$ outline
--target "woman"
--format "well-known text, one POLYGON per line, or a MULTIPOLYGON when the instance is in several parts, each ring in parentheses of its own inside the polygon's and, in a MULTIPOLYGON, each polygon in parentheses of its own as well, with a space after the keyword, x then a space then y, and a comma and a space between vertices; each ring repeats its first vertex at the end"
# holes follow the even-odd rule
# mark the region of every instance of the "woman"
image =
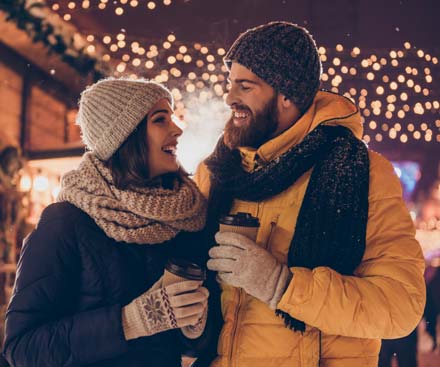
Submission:
POLYGON ((206 332, 202 335, 207 306, 208 292, 198 281, 187 281, 167 286, 160 284, 165 265, 169 257, 182 257, 193 260, 201 259, 205 256, 189 233, 201 230, 205 224, 206 204, 195 185, 180 169, 175 155, 177 140, 183 131, 172 121, 173 100, 169 90, 151 81, 108 78, 100 81, 83 92, 80 101, 78 119, 84 141, 89 150, 83 157, 78 169, 67 173, 63 178, 58 202, 45 209, 37 226, 25 242, 19 263, 15 288, 7 313, 4 355, 13 366, 39 367, 86 366, 180 366, 182 353, 187 348, 203 344, 206 332))

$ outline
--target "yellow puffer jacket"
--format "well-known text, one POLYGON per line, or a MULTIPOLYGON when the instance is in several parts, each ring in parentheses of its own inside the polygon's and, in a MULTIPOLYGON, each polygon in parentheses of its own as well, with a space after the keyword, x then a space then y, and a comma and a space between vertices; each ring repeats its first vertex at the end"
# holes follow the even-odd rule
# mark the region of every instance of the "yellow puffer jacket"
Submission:
MULTIPOLYGON (((342 276, 328 267, 319 267, 312 270, 306 268, 292 267, 293 278, 277 307, 308 325, 304 334, 287 329, 281 320, 268 306, 237 288, 222 285, 222 311, 225 323, 220 338, 218 348, 219 357, 211 365, 217 367, 345 367, 376 367, 382 338, 395 338, 407 335, 415 328, 421 317, 425 305, 424 261, 420 246, 414 238, 415 233, 412 221, 402 199, 401 187, 391 164, 379 154, 370 151, 370 183, 366 249, 363 259, 353 276, 342 276)), ((360 139, 363 134, 359 111, 353 103, 344 97, 327 92, 319 92, 307 113, 292 127, 256 150, 241 148, 243 167, 250 172, 256 165, 256 156, 263 161, 270 161, 300 142, 307 134, 320 124, 344 126, 348 128, 360 139)), ((287 263, 287 256, 297 218, 310 176, 310 170, 287 190, 263 202, 234 201, 232 212, 248 212, 260 219, 261 225, 256 242, 267 249, 281 262, 287 263)), ((204 194, 209 195, 209 173, 205 165, 201 164, 194 178, 204 194)))

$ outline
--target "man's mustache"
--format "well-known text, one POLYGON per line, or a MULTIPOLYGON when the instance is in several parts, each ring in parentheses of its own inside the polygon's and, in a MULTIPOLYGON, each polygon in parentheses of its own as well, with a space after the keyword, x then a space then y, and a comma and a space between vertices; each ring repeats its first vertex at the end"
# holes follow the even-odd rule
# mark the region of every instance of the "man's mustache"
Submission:
POLYGON ((244 105, 234 104, 235 105, 231 105, 231 107, 232 113, 240 111, 246 111, 252 113, 252 112, 248 106, 244 105))

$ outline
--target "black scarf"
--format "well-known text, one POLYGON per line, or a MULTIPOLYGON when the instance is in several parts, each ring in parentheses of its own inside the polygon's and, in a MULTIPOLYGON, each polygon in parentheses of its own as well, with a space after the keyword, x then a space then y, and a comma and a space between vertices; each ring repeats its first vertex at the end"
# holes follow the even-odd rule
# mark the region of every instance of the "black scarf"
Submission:
MULTIPOLYGON (((321 266, 329 267, 343 275, 350 275, 360 263, 365 250, 366 232, 368 213, 369 166, 368 150, 364 143, 354 137, 350 130, 342 127, 333 127, 321 125, 307 135, 303 141, 272 161, 250 173, 243 170, 239 150, 229 150, 221 138, 212 154, 205 162, 210 171, 211 183, 207 230, 213 235, 218 229, 218 219, 220 215, 228 213, 234 199, 257 202, 268 199, 282 192, 294 184, 304 173, 313 168, 312 173, 298 217, 293 238, 288 252, 288 266, 305 267, 311 269, 321 266)), ((276 310, 277 315, 282 316, 287 327, 300 331, 305 331, 305 324, 280 310, 276 310)))

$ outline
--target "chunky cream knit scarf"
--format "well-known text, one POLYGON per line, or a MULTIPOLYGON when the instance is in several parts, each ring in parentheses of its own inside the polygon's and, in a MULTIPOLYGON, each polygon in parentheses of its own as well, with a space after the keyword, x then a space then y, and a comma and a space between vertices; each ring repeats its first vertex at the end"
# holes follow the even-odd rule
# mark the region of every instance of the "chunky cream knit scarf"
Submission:
POLYGON ((181 231, 195 232, 200 230, 204 227, 206 218, 206 201, 191 179, 183 175, 175 180, 173 189, 166 189, 160 186, 156 187, 130 188, 122 191, 114 186, 110 169, 105 166, 103 162, 90 153, 86 153, 77 169, 69 172, 63 176, 59 195, 56 201, 67 201, 86 212, 108 236, 118 241, 142 244, 157 244, 171 239, 181 231))

